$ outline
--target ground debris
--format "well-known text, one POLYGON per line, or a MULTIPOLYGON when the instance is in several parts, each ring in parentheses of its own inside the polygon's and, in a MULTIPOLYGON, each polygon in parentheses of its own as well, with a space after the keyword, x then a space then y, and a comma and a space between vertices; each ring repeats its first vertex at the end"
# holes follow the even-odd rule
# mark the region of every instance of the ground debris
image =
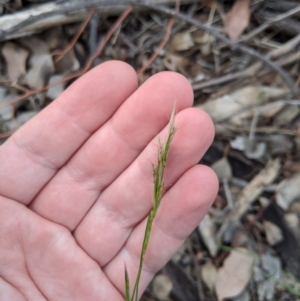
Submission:
POLYGON ((219 193, 211 209, 174 258, 161 270, 145 292, 141 300, 154 301, 213 301, 222 300, 243 301, 296 300, 300 298, 300 187, 300 95, 298 89, 300 82, 299 64, 300 60, 299 3, 293 0, 279 1, 255 1, 245 0, 213 1, 179 0, 180 11, 176 12, 174 2, 170 0, 136 1, 99 1, 1 0, 0 6, 0 71, 0 145, 16 130, 61 94, 73 81, 98 64, 112 59, 126 61, 138 72, 139 82, 143 83, 152 75, 161 71, 176 71, 187 77, 194 89, 195 99, 194 107, 206 111, 212 118, 215 124, 216 134, 215 140, 201 161, 215 170, 220 182, 219 193))

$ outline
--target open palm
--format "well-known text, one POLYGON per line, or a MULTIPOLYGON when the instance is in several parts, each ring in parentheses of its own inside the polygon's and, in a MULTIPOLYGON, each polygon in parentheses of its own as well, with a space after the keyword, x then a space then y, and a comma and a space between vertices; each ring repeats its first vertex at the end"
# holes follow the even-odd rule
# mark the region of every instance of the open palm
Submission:
POLYGON ((0 149, 0 301, 78 300, 95 301, 107 300, 124 301, 124 267, 126 263, 130 279, 134 279, 137 270, 147 214, 151 206, 152 186, 152 164, 156 161, 158 137, 166 137, 168 122, 174 101, 177 100, 176 132, 167 165, 165 181, 167 188, 154 223, 142 274, 140 291, 144 290, 156 271, 166 263, 208 210, 217 190, 217 179, 209 168, 197 164, 213 139, 213 125, 209 117, 199 110, 190 108, 193 100, 193 93, 188 81, 176 73, 164 72, 152 77, 137 90, 137 78, 133 69, 125 63, 113 61, 98 66, 78 80, 55 101, 13 135, 0 149))

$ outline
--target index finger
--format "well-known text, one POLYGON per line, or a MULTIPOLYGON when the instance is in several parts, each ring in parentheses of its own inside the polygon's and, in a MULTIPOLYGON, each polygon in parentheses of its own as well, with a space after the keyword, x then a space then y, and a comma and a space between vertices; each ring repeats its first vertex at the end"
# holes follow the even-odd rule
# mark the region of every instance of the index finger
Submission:
POLYGON ((19 130, 4 144, 0 148, 0 161, 1 165, 0 174, 0 194, 6 197, 14 199, 27 205, 40 190, 69 159, 86 140, 113 115, 118 108, 137 88, 137 77, 135 71, 127 64, 117 61, 111 61, 98 66, 79 79, 56 100, 19 130))

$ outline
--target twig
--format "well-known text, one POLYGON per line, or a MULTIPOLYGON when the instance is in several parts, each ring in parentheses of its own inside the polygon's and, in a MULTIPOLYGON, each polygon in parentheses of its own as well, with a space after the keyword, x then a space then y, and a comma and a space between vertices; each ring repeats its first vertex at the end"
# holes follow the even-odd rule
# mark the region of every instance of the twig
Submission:
MULTIPOLYGON (((282 33, 287 34, 293 36, 299 34, 299 30, 300 22, 293 18, 288 18, 277 22, 270 25, 273 29, 279 30, 282 33)), ((261 23, 268 22, 268 20, 273 19, 277 17, 277 14, 266 11, 262 12, 264 13, 258 14, 256 15, 256 19, 261 20, 261 23)))
POLYGON ((141 3, 138 1, 132 1, 131 4, 138 5, 142 7, 146 7, 176 18, 184 21, 195 26, 200 29, 208 32, 212 35, 228 45, 233 50, 239 50, 250 55, 250 56, 254 57, 258 59, 279 73, 282 78, 286 83, 289 87, 291 91, 295 94, 298 92, 298 88, 295 86, 294 81, 290 75, 275 62, 270 60, 269 58, 259 53, 255 50, 247 46, 237 43, 233 42, 220 33, 215 29, 209 26, 181 13, 176 12, 176 11, 163 6, 154 5, 141 3))
MULTIPOLYGON (((192 84, 194 90, 198 90, 212 86, 221 84, 238 79, 243 79, 243 78, 256 75, 259 76, 267 74, 268 70, 265 70, 261 73, 257 75, 257 73, 261 67, 261 62, 257 62, 244 70, 231 74, 227 74, 223 76, 205 81, 200 82, 196 82, 192 84)), ((271 51, 267 56, 274 59, 287 53, 294 49, 300 42, 300 34, 294 38, 290 40, 279 48, 271 51)), ((288 64, 298 59, 298 52, 291 56, 277 61, 277 65, 283 66, 288 64)))
POLYGON ((0 108, 8 106, 16 103, 33 95, 37 93, 42 92, 50 88, 62 83, 76 78, 82 75, 91 67, 93 60, 101 54, 107 43, 114 32, 122 22, 128 15, 132 10, 132 7, 130 6, 122 13, 115 23, 111 28, 104 38, 95 52, 90 57, 83 69, 74 73, 65 76, 60 80, 51 84, 45 86, 41 88, 33 90, 30 90, 22 95, 3 104, 0 104, 0 108))
MULTIPOLYGON (((193 259, 194 269, 195 267, 197 282, 196 280, 198 294, 199 300, 204 300, 204 296, 202 284, 202 280, 200 276, 201 274, 201 270, 200 265, 193 251, 193 245, 192 240, 191 240, 194 235, 195 237, 195 233, 194 231, 191 235, 191 237, 187 242, 188 252, 189 250, 190 255, 193 259)), ((194 239, 197 241, 197 238, 194 239)))
MULTIPOLYGON (((154 45, 158 43, 163 39, 163 35, 162 34, 158 34, 156 35, 155 35, 149 39, 142 45, 141 46, 136 48, 131 54, 131 57, 135 57, 137 54, 145 51, 149 49, 154 45)), ((171 35, 172 35, 180 31, 185 25, 184 21, 179 23, 172 27, 172 30, 171 35)), ((195 4, 193 4, 187 12, 188 15, 192 16, 195 12, 197 9, 197 5, 195 4)), ((134 38, 137 38, 137 36, 134 36, 134 38)))
MULTIPOLYGON (((170 19, 167 26, 165 35, 163 39, 157 48, 152 54, 151 56, 143 67, 138 71, 138 74, 141 78, 148 67, 149 67, 156 58, 162 49, 164 48, 168 41, 170 37, 172 30, 172 28, 175 22, 175 19, 173 18, 171 19, 170 19)), ((180 0, 176 0, 176 11, 179 12, 180 4, 180 0)))
POLYGON ((261 66, 260 63, 256 63, 243 71, 241 71, 234 73, 230 73, 220 77, 201 82, 196 82, 192 84, 194 90, 198 90, 212 86, 217 85, 219 85, 233 80, 245 78, 245 77, 254 75, 259 70, 261 66))
POLYGON ((101 42, 98 48, 94 54, 93 54, 89 60, 90 63, 86 65, 87 69, 86 70, 91 66, 93 60, 99 56, 102 52, 110 39, 114 33, 118 28, 121 24, 131 12, 133 10, 133 6, 129 6, 120 16, 107 33, 104 38, 101 42))
POLYGON ((241 218, 246 212, 251 204, 262 194, 264 190, 264 186, 268 185, 273 183, 273 182, 279 174, 281 169, 280 159, 276 159, 268 162, 268 163, 264 169, 250 181, 248 185, 243 189, 237 197, 236 201, 232 210, 228 214, 225 219, 217 235, 219 242, 228 228, 234 229, 241 218))
MULTIPOLYGON (((32 34, 52 26, 57 26, 68 23, 81 21, 86 17, 88 10, 96 6, 102 16, 118 15, 130 4, 130 0, 74 0, 70 1, 53 1, 40 5, 36 5, 31 8, 15 12, 17 13, 0 16, 0 41, 27 35, 32 34)), ((157 4, 170 4, 174 3, 174 0, 151 0, 152 3, 157 4)), ((185 4, 198 2, 200 0, 181 0, 185 4)), ((146 2, 148 0, 142 0, 146 2)))
POLYGON ((99 17, 99 13, 97 10, 93 15, 90 21, 89 36, 88 44, 89 46, 90 53, 94 53, 96 51, 98 43, 98 33, 99 17))
POLYGON ((90 20, 94 13, 96 9, 97 8, 93 8, 89 13, 85 20, 84 21, 81 25, 78 31, 69 44, 58 56, 55 60, 55 63, 58 63, 64 56, 64 55, 72 49, 79 38, 85 29, 90 20))
POLYGON ((283 20, 296 14, 300 12, 300 5, 290 10, 289 11, 279 15, 267 21, 263 24, 252 31, 248 34, 242 37, 239 41, 239 42, 243 42, 247 41, 251 39, 255 36, 267 29, 269 26, 275 23, 283 20))
POLYGON ((279 48, 271 51, 270 56, 272 58, 276 58, 283 55, 288 53, 289 52, 293 50, 297 47, 300 42, 300 34, 299 34, 284 44, 279 48))

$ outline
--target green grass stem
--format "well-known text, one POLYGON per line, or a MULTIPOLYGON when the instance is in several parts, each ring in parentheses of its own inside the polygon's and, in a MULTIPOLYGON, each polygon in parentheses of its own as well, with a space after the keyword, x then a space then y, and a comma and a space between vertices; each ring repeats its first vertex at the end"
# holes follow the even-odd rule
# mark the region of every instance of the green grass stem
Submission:
POLYGON ((154 183, 153 190, 153 204, 152 208, 149 213, 146 226, 145 231, 140 257, 139 266, 131 298, 130 293, 129 279, 128 274, 125 268, 125 291, 126 301, 138 301, 139 288, 139 284, 142 271, 143 264, 145 256, 148 246, 150 238, 151 231, 153 223, 155 217, 162 198, 164 191, 164 173, 172 141, 176 131, 174 124, 176 109, 176 103, 174 103, 169 124, 168 136, 166 141, 164 144, 159 138, 159 147, 157 159, 157 163, 153 167, 153 179, 154 183))

